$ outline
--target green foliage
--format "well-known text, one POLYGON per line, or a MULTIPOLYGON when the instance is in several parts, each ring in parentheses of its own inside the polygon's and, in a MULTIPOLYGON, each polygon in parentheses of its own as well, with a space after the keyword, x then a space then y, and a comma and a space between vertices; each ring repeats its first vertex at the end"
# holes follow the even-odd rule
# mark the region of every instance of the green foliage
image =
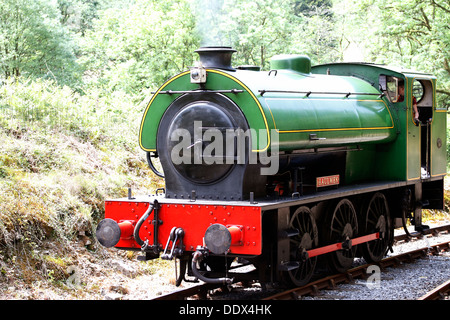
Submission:
POLYGON ((120 8, 111 8, 100 12, 99 18, 81 41, 81 55, 78 61, 86 70, 85 83, 111 91, 120 90, 135 94, 144 93, 155 89, 171 76, 188 68, 197 57, 194 51, 200 46, 226 45, 235 48, 234 65, 253 64, 268 70, 270 57, 282 53, 303 53, 311 55, 313 62, 326 62, 339 59, 342 55, 342 50, 339 46, 339 33, 334 32, 335 20, 331 12, 331 3, 327 1, 309 1, 302 3, 285 0, 257 0, 252 2, 241 0, 172 0, 168 1, 136 1, 128 6, 127 11, 120 8))
POLYGON ((450 105, 449 28, 450 10, 446 1, 440 0, 423 1, 415 0, 301 0, 171 0, 167 1, 127 0, 39 0, 35 1, 15 0, 0 0, 0 77, 22 76, 51 79, 82 92, 88 88, 99 88, 108 92, 121 90, 132 94, 147 95, 173 74, 188 69, 197 57, 193 50, 202 45, 228 45, 237 49, 233 64, 255 64, 267 69, 271 56, 281 53, 298 53, 310 55, 313 64, 346 60, 351 49, 358 49, 361 60, 398 65, 435 74, 438 78, 439 104, 446 106, 450 105))
POLYGON ((353 28, 348 28, 349 36, 363 48, 367 59, 374 62, 397 65, 434 74, 438 79, 437 84, 438 102, 441 107, 450 107, 450 28, 450 9, 448 1, 436 0, 427 1, 413 0, 400 1, 396 0, 354 0, 345 2, 345 8, 342 13, 351 13, 353 28))
POLYGON ((172 1, 137 1, 124 10, 117 8, 111 8, 102 12, 92 31, 88 32, 82 47, 83 55, 79 61, 86 69, 94 72, 89 80, 94 81, 95 86, 99 86, 109 91, 122 90, 132 93, 137 93, 149 88, 156 88, 171 76, 187 69, 192 63, 195 49, 199 46, 199 41, 192 33, 195 27, 195 23, 189 9, 188 1, 170 0, 172 1))
POLYGON ((93 24, 93 20, 98 18, 98 10, 102 8, 106 5, 105 0, 57 0, 57 6, 60 12, 60 19, 61 25, 65 26, 72 32, 76 34, 85 35, 86 31, 92 29, 93 24))
POLYGON ((0 90, 0 192, 3 196, 0 206, 0 250, 10 256, 18 241, 32 248, 48 238, 65 243, 75 239, 80 232, 93 235, 93 229, 104 212, 105 198, 126 196, 127 187, 132 187, 135 192, 147 193, 161 186, 161 180, 153 175, 148 168, 144 155, 140 150, 135 136, 140 117, 140 110, 134 107, 133 98, 122 93, 117 93, 104 97, 94 90, 81 95, 66 87, 60 87, 50 81, 8 81, 0 90))
POLYGON ((315 63, 334 61, 340 58, 341 53, 334 48, 338 47, 338 33, 334 31, 335 23, 331 9, 331 1, 311 1, 265 0, 248 1, 242 0, 224 0, 206 1, 192 1, 191 7, 195 17, 196 29, 202 45, 224 45, 231 46, 237 50, 234 60, 235 65, 245 64, 251 64, 259 66, 265 70, 269 69, 269 61, 272 56, 283 53, 297 53, 308 54, 315 63))
POLYGON ((228 22, 224 23, 229 29, 224 28, 225 33, 231 41, 231 45, 238 51, 237 57, 242 61, 242 64, 251 64, 260 66, 264 69, 268 69, 270 57, 276 54, 282 53, 286 49, 284 46, 289 37, 290 31, 290 18, 294 18, 291 14, 291 9, 289 5, 289 1, 266 1, 259 0, 251 2, 241 1, 236 1, 228 4, 230 10, 228 22), (232 24, 228 23, 231 20, 236 22, 232 24), (285 15, 286 11, 290 14, 285 15))
POLYGON ((23 0, 0 0, 0 73, 4 78, 24 76, 35 78, 45 78, 54 79, 64 84, 77 82, 79 78, 75 54, 75 44, 60 23, 58 10, 54 1, 40 0, 31 1, 23 0))

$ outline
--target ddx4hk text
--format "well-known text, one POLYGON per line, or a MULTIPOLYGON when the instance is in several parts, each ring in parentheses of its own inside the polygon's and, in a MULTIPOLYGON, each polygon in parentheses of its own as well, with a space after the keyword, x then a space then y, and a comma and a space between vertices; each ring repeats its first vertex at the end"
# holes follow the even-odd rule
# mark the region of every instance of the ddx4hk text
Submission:
POLYGON ((226 314, 241 314, 260 315, 264 315, 271 314, 271 313, 270 309, 271 305, 224 305, 223 308, 223 313, 226 314))
POLYGON ((188 304, 179 309, 179 315, 203 315, 209 318, 216 313, 220 313, 226 315, 271 315, 271 305, 232 305, 226 304, 221 307, 223 308, 200 306, 193 306, 188 304))

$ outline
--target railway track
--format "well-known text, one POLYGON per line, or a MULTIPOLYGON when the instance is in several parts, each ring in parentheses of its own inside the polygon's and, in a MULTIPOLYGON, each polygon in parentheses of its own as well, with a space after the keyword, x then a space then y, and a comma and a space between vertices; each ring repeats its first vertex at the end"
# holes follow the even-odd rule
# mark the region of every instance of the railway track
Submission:
MULTIPOLYGON (((356 279, 369 279, 373 264, 366 264, 348 270, 346 273, 331 275, 312 282, 302 287, 292 289, 274 294, 270 296, 262 298, 262 300, 293 300, 300 299, 305 296, 314 296, 319 294, 321 290, 336 289, 337 285, 352 282, 356 279)), ((443 251, 450 251, 450 242, 448 241, 407 252, 383 259, 376 265, 382 270, 389 267, 397 267, 404 263, 411 263, 418 259, 426 257, 429 255, 438 255, 443 251)), ((189 298, 196 299, 207 299, 208 293, 216 289, 221 289, 226 292, 230 289, 226 286, 202 283, 185 289, 182 289, 156 298, 153 300, 185 300, 189 298)), ((427 300, 432 300, 441 297, 445 295, 444 290, 448 290, 449 282, 434 293, 429 292, 429 296, 425 295, 420 299, 427 300)), ((445 231, 450 232, 450 225, 446 225, 433 228, 430 230, 433 235, 437 235, 441 232, 445 231)), ((404 235, 399 235, 395 237, 395 242, 405 241, 409 241, 408 237, 404 235)), ((240 283, 241 287, 244 284, 240 283)))
POLYGON ((421 297, 417 300, 450 300, 450 280, 448 280, 442 284, 421 297))
MULTIPOLYGON (((289 290, 282 292, 266 298, 263 300, 295 300, 307 295, 319 295, 320 290, 331 289, 336 289, 337 284, 349 283, 359 278, 367 279, 371 273, 369 269, 374 265, 367 264, 348 270, 346 273, 334 275, 317 280, 302 287, 289 290)), ((382 269, 390 267, 396 267, 404 263, 412 263, 417 259, 426 257, 430 254, 437 255, 443 250, 447 251, 450 250, 450 241, 442 243, 408 252, 384 259, 377 264, 382 269)))

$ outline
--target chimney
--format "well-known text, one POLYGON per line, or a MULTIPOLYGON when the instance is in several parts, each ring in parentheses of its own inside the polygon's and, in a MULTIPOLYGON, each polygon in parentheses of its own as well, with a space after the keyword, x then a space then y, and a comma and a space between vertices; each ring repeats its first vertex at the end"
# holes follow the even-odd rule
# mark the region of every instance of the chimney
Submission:
POLYGON ((202 65, 206 68, 210 68, 221 69, 231 71, 235 71, 235 69, 231 66, 231 62, 232 54, 237 51, 229 47, 224 47, 210 46, 208 47, 202 47, 195 51, 199 54, 202 65))

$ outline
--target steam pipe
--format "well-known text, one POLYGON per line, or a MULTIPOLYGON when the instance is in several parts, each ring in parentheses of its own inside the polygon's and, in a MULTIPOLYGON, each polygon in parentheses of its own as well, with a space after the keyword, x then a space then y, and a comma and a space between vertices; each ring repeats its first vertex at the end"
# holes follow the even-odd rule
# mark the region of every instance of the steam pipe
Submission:
MULTIPOLYGON (((158 171, 155 167, 151 159, 152 156, 150 152, 147 152, 147 156, 146 154, 148 164, 151 170, 158 176, 162 178, 164 178, 164 174, 158 171)), ((156 157, 155 155, 154 157, 156 157)))
POLYGON ((133 235, 136 242, 142 247, 144 246, 145 242, 140 238, 139 233, 141 227, 144 222, 150 215, 153 210, 154 206, 152 206, 154 205, 149 203, 149 206, 145 213, 142 216, 137 223, 134 229, 133 235))
POLYGON ((193 254, 193 258, 191 264, 192 271, 195 276, 202 281, 207 283, 220 284, 227 284, 227 285, 231 284, 234 280, 233 278, 229 278, 225 277, 221 278, 208 278, 206 277, 202 274, 200 272, 197 268, 197 262, 201 261, 204 257, 204 255, 197 247, 197 251, 193 254))

